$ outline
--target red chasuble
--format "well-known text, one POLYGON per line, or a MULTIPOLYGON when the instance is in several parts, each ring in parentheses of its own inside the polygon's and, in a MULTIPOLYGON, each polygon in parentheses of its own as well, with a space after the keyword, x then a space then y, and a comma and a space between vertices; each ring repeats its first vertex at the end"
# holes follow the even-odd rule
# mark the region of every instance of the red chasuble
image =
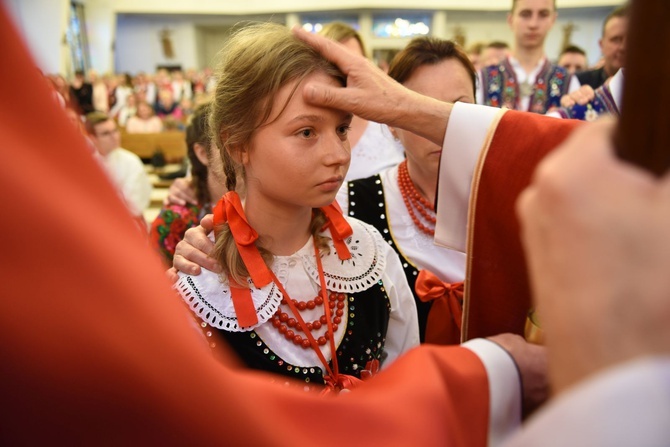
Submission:
POLYGON ((230 351, 215 360, 165 278, 161 261, 138 233, 129 213, 78 132, 59 109, 0 4, 0 48, 5 66, 0 75, 0 200, 7 211, 1 220, 3 297, 0 301, 0 357, 2 361, 0 436, 1 444, 165 445, 398 445, 485 446, 489 413, 488 380, 483 364, 473 352, 459 347, 415 349, 355 391, 336 398, 324 398, 271 382, 273 377, 240 369, 230 351))
POLYGON ((509 332, 523 335, 526 318, 531 306, 530 289, 515 208, 516 201, 521 192, 529 185, 533 172, 541 159, 563 141, 581 121, 562 120, 524 112, 508 111, 493 123, 474 173, 469 211, 466 282, 462 334, 463 340, 509 332))

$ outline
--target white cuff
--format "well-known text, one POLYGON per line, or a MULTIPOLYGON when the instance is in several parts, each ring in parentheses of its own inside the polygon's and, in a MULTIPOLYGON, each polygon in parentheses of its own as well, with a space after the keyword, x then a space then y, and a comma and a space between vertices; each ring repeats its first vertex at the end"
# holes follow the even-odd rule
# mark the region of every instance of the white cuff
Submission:
POLYGON ((488 434, 488 447, 500 446, 505 440, 519 428, 521 421, 521 383, 517 367, 510 354, 497 344, 485 339, 473 339, 461 345, 471 350, 479 357, 486 369, 489 383, 490 408, 488 434))

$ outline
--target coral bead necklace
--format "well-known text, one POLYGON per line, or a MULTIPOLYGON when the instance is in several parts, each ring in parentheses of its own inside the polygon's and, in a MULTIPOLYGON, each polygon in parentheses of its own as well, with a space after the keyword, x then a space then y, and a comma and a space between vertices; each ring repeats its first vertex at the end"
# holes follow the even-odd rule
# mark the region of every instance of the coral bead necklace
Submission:
POLYGON ((406 160, 399 164, 398 169, 398 185, 406 207, 411 218, 416 227, 422 232, 434 237, 435 231, 436 218, 434 206, 417 190, 409 175, 406 160), (415 210, 416 209, 422 218, 416 215, 415 210))
MULTIPOLYGON (((340 318, 344 311, 344 294, 336 294, 335 301, 328 297, 324 272, 318 247, 315 242, 314 248, 321 289, 319 301, 324 308, 324 315, 318 321, 327 326, 327 332, 319 340, 315 339, 300 313, 299 309, 303 304, 291 299, 281 283, 271 271, 273 281, 284 297, 283 303, 287 305, 292 313, 295 320, 295 328, 299 328, 306 335, 306 340, 287 327, 285 337, 305 349, 309 346, 313 349, 327 372, 324 378, 328 389, 337 391, 354 386, 354 382, 361 380, 345 375, 340 375, 335 346, 334 334, 337 327, 335 319, 340 318), (328 343, 331 350, 331 360, 332 368, 320 348, 320 344, 324 345, 328 343), (342 314, 338 316, 337 310, 341 310, 342 314), (336 308, 334 315, 332 311, 336 308)), ((285 318, 288 327, 289 316, 283 317, 281 311, 279 317, 280 324, 278 329, 281 333, 281 320, 285 318)), ((311 305, 309 301, 304 303, 305 308, 311 305)), ((317 298, 313 300, 316 307, 317 298)), ((313 328, 314 322, 311 322, 313 328)))
MULTIPOLYGON (((310 349, 311 345, 309 339, 303 337, 295 332, 303 332, 304 330, 296 318, 290 316, 279 308, 272 318, 272 325, 288 340, 305 349, 310 349)), ((333 332, 337 331, 339 323, 341 323, 344 310, 346 294, 331 292, 328 297, 328 305, 331 311, 331 317, 333 332)), ((301 302, 296 300, 292 300, 293 305, 300 311, 308 309, 312 310, 324 304, 324 299, 319 295, 312 300, 301 302)), ((311 322, 306 322, 305 326, 308 331, 319 330, 328 322, 325 312, 317 319, 311 322)), ((316 340, 319 346, 324 346, 330 337, 327 331, 323 336, 318 337, 316 340)), ((283 298, 281 303, 287 305, 286 298, 283 298)))

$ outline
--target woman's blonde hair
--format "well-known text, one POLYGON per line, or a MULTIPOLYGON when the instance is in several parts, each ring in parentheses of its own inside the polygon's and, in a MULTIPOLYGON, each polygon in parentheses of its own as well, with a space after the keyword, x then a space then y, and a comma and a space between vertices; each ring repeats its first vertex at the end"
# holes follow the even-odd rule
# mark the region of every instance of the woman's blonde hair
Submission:
MULTIPOLYGON (((300 82, 312 73, 321 72, 331 76, 344 85, 345 77, 335 66, 327 61, 308 45, 294 37, 286 27, 271 23, 247 25, 232 35, 220 53, 220 63, 217 70, 217 83, 210 111, 210 125, 213 143, 220 149, 228 191, 236 191, 238 175, 244 179, 244 170, 239 161, 241 151, 248 149, 255 131, 267 124, 275 104, 274 99, 281 88, 290 83, 296 83, 286 103, 281 105, 280 115, 294 94, 300 82)), ((239 285, 245 286, 248 272, 238 252, 228 226, 224 224, 218 228, 214 256, 221 263, 224 278, 228 276, 239 285)), ((321 249, 327 247, 326 241, 317 236, 325 223, 325 215, 316 208, 310 229, 321 249)), ((255 243, 268 266, 272 261, 272 254, 263 247, 260 239, 255 243)))
POLYGON ((364 57, 367 57, 365 46, 361 35, 352 27, 342 22, 332 22, 323 26, 323 27, 318 34, 335 41, 342 43, 350 38, 354 38, 359 44, 364 57))

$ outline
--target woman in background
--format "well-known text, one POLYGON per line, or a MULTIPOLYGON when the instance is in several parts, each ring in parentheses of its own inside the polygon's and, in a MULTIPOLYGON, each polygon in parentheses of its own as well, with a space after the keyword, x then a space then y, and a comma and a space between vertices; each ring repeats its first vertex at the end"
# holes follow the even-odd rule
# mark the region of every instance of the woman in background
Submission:
MULTIPOLYGON (((338 200, 344 212, 375 226, 400 256, 409 284, 415 293, 422 341, 444 344, 460 343, 460 309, 465 271, 465 254, 437 246, 434 242, 435 216, 434 207, 440 157, 442 148, 423 138, 401 129, 391 128, 393 135, 400 140, 405 148, 406 160, 371 177, 348 182, 338 193, 338 200), (430 298, 452 301, 440 304, 439 309, 449 308, 452 312, 428 314, 435 303, 430 298), (425 293, 436 285, 444 290, 444 295, 425 293)), ((460 102, 474 103, 476 72, 466 53, 453 42, 429 37, 420 37, 414 39, 394 57, 389 68, 389 76, 410 89, 427 96, 451 103, 460 102)))
POLYGON ((191 122, 186 130, 186 140, 189 160, 191 165, 191 183, 197 199, 197 204, 179 205, 173 204, 165 205, 151 225, 150 238, 152 246, 158 250, 168 266, 171 266, 176 245, 182 238, 187 229, 197 225, 204 215, 212 212, 212 202, 218 200, 225 191, 225 177, 218 151, 212 147, 207 121, 210 105, 206 104, 198 108, 194 113, 191 122))
POLYGON ((159 117, 155 116, 153 108, 145 101, 140 101, 137 105, 137 114, 134 116, 129 118, 126 124, 126 132, 131 133, 157 133, 163 131, 163 123, 159 117))
MULTIPOLYGON (((404 159, 403 148, 399 142, 393 138, 387 126, 382 124, 371 122, 354 115, 349 133, 349 140, 352 148, 351 153, 351 164, 346 179, 350 180, 367 177, 399 163, 404 159)), ((319 33, 325 37, 340 43, 352 52, 367 57, 364 43, 359 33, 349 25, 341 22, 333 22, 325 25, 319 33)))

